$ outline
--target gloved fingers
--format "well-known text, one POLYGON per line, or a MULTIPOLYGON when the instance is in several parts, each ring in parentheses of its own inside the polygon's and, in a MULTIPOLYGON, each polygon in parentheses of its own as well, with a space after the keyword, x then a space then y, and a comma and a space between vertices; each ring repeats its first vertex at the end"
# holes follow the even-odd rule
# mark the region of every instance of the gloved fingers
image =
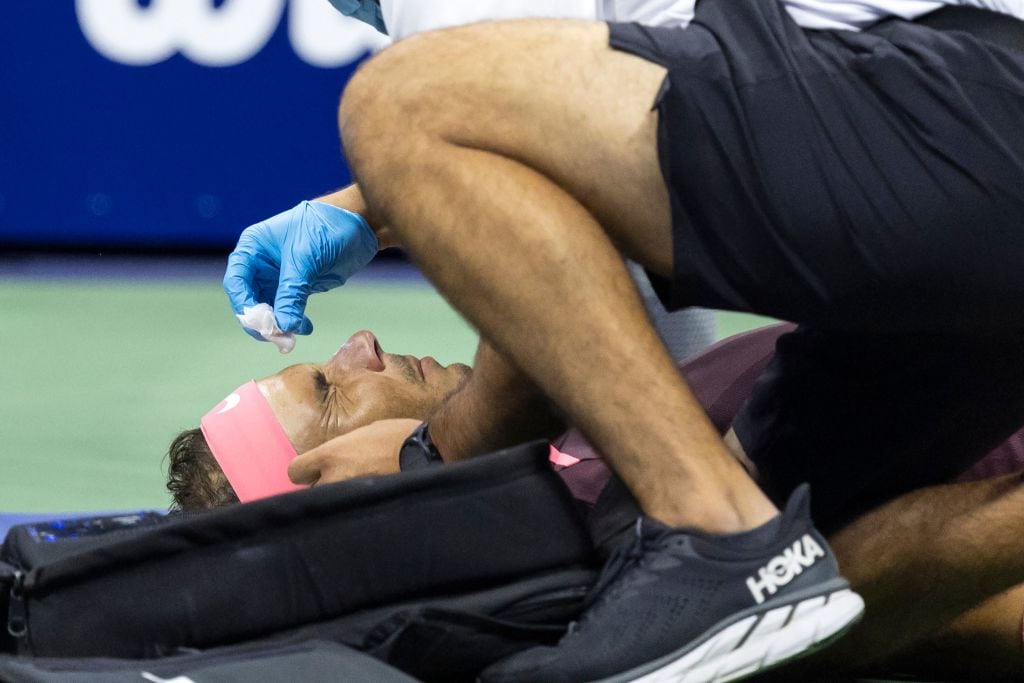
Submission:
POLYGON ((296 334, 306 336, 312 334, 314 327, 313 323, 307 316, 303 315, 302 320, 298 327, 294 332, 296 334))
POLYGON ((254 307, 258 302, 256 297, 257 273, 258 264, 254 255, 240 251, 237 247, 229 256, 222 284, 235 315, 243 313, 243 307, 254 307))
MULTIPOLYGON (((250 308, 256 305, 259 294, 248 287, 250 281, 243 276, 230 273, 230 265, 229 272, 225 274, 223 284, 233 311, 237 316, 242 314, 245 308, 250 308)), ((239 320, 239 324, 248 335, 258 341, 268 341, 258 332, 245 326, 239 320)))
MULTIPOLYGON (((233 268, 230 264, 225 275, 223 284, 233 311, 237 316, 243 314, 245 309, 254 307, 265 298, 265 283, 261 282, 262 278, 254 278, 250 275, 242 273, 252 273, 247 264, 233 268)), ((269 341, 258 332, 246 326, 239 320, 239 324, 246 333, 256 341, 269 341)))
POLYGON ((308 335, 312 330, 312 324, 304 313, 310 290, 309 284, 296 273, 287 274, 283 268, 274 301, 274 311, 277 324, 282 331, 304 335, 308 335))
POLYGON ((316 279, 311 286, 311 292, 316 293, 324 293, 330 290, 342 286, 346 280, 337 274, 329 273, 316 279))

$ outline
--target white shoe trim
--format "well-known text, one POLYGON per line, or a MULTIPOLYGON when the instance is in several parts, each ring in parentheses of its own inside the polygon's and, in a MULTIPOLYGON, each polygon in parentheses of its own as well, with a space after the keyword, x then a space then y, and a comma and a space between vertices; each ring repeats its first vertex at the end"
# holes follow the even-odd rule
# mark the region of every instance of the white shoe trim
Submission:
POLYGON ((794 605, 782 606, 760 615, 750 616, 727 627, 696 648, 657 669, 632 680, 636 683, 726 683, 742 679, 801 655, 808 654, 853 624, 863 612, 864 603, 861 597, 848 588, 823 596, 809 598, 794 605))

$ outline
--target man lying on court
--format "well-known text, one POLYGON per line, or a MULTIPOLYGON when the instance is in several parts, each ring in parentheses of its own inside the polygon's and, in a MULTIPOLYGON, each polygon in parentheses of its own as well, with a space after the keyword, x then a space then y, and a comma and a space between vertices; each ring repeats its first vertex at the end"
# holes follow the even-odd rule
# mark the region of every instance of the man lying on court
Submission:
MULTIPOLYGON (((888 667, 919 674, 1011 676, 1024 669, 1019 647, 1021 615, 1024 611, 1024 571, 1021 566, 1022 548, 1013 529, 1024 523, 1024 488, 1019 484, 1024 465, 1024 433, 1023 429, 948 485, 925 487, 936 478, 927 461, 905 475, 904 491, 915 483, 923 488, 894 496, 826 530, 854 588, 866 597, 869 609, 864 623, 849 637, 821 655, 815 665, 824 674, 852 673, 852 669, 888 667), (1022 583, 1000 594, 991 579, 994 574, 1015 576, 1022 583), (963 539, 972 539, 970 553, 963 549, 963 539), (928 574, 922 575, 921 562, 927 562, 928 574)), ((444 368, 432 360, 386 353, 370 332, 354 334, 327 363, 294 365, 257 383, 275 423, 298 452, 315 459, 317 445, 379 419, 407 418, 413 427, 470 374, 469 368, 457 364, 444 368)), ((779 325, 733 337, 681 365, 681 370, 718 429, 724 433, 752 391, 754 382, 772 357, 776 340, 793 326, 779 325)), ((560 472, 576 497, 587 506, 596 541, 608 547, 635 518, 638 510, 580 434, 573 430, 555 439, 560 472)), ((179 508, 193 510, 237 502, 237 496, 215 461, 199 429, 183 432, 170 447, 169 487, 179 508)), ((331 480, 398 470, 397 458, 375 460, 356 450, 333 460, 331 480)), ((772 462, 746 464, 760 474, 771 475, 772 462)), ((823 485, 816 489, 816 496, 832 496, 823 485)))

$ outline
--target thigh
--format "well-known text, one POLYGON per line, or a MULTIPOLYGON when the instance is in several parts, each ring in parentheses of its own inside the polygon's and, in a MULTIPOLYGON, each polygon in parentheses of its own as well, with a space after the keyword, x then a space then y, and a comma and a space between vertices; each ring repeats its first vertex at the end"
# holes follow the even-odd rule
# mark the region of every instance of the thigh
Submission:
MULTIPOLYGON (((657 151, 657 115, 652 109, 666 70, 653 62, 609 48, 607 24, 565 20, 525 20, 478 24, 422 34, 400 41, 369 62, 354 78, 341 105, 341 124, 347 152, 361 154, 359 168, 372 164, 374 155, 399 154, 412 161, 418 153, 435 154, 437 149, 416 143, 425 137, 492 153, 525 164, 560 186, 585 206, 627 255, 662 274, 671 272, 671 232, 667 194, 660 172, 657 151), (406 144, 399 150, 387 148, 395 131, 406 144)), ((406 181, 391 166, 394 183, 406 181)), ((423 163, 406 166, 423 170, 423 163)))
POLYGON ((865 511, 910 490, 949 481, 1024 425, 1024 350, 1017 332, 996 338, 931 335, 858 335, 803 327, 780 338, 773 361, 762 375, 733 425, 746 453, 757 467, 762 485, 771 498, 782 502, 791 489, 803 481, 811 482, 815 520, 823 529, 834 530, 865 511))
POLYGON ((882 668, 892 671, 911 672, 919 676, 966 680, 1019 680, 1024 673, 1024 656, 1022 652, 1022 624, 1024 620, 1024 585, 1018 585, 985 601, 958 617, 943 631, 890 657, 882 668))

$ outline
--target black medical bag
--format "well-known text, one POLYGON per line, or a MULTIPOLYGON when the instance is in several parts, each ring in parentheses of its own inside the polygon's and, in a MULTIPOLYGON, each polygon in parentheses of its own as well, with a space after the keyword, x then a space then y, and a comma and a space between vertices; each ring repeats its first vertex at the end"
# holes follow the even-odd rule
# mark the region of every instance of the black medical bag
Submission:
POLYGON ((0 681, 7 683, 140 683, 146 681, 161 683, 222 683, 347 681, 381 683, 415 683, 416 679, 365 654, 340 644, 315 640, 263 646, 244 644, 154 660, 96 658, 90 659, 32 658, 0 656, 0 681))
POLYGON ((118 516, 24 525, 12 529, 0 553, 0 614, 7 614, 3 652, 33 657, 150 659, 245 643, 274 649, 282 642, 330 641, 363 650, 424 680, 469 680, 483 666, 501 656, 538 643, 553 642, 576 615, 594 574, 594 551, 574 501, 547 461, 548 446, 540 441, 453 465, 393 475, 363 478, 199 514, 118 516))

